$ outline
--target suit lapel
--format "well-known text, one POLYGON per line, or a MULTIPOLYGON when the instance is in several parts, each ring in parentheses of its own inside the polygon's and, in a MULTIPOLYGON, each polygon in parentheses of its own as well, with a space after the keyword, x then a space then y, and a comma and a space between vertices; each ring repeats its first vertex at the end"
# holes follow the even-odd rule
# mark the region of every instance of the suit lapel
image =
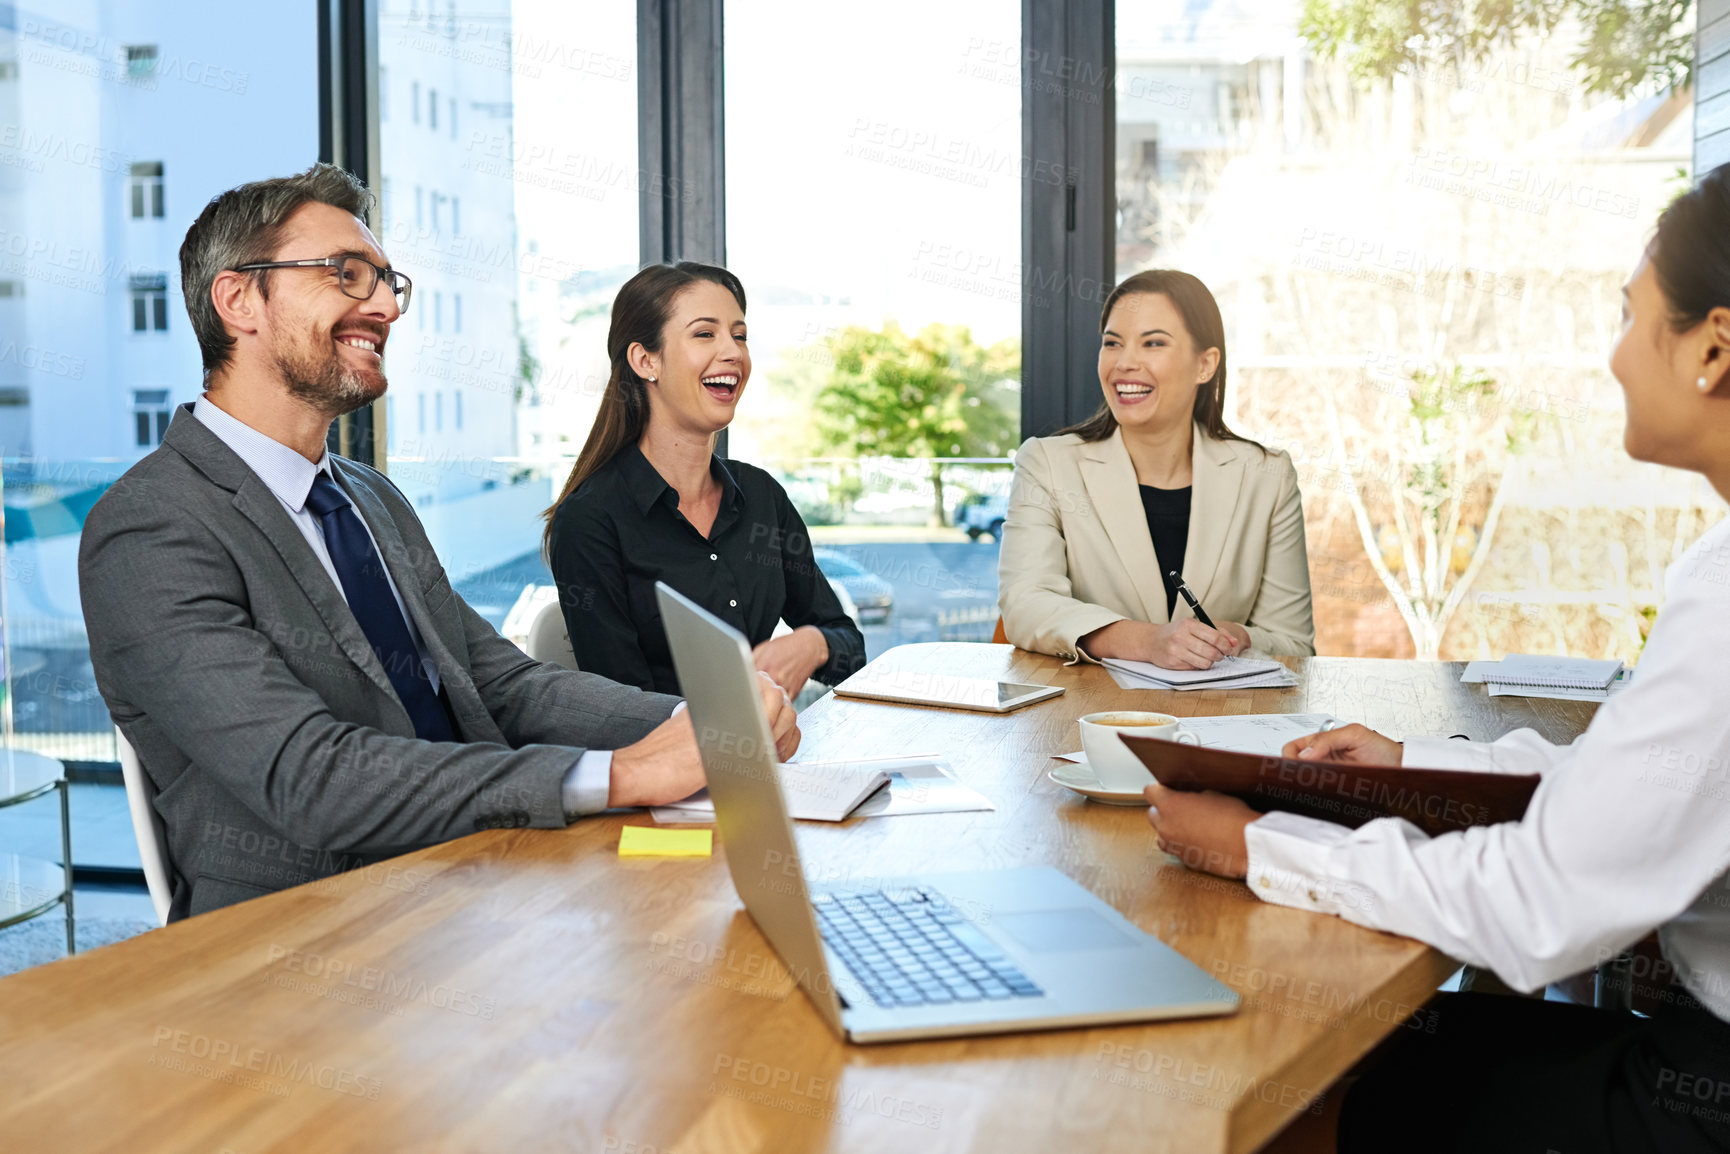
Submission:
POLYGON ((253 523, 278 552, 290 574, 323 619, 335 644, 383 691, 395 698, 395 691, 342 594, 274 494, 250 469, 237 487, 233 506, 253 523))
POLYGON ((1091 502, 1141 601, 1146 620, 1158 624, 1167 623, 1164 588, 1133 465, 1117 430, 1106 440, 1081 445, 1080 469, 1091 502))
POLYGON ((1196 428, 1192 453, 1193 473, 1190 523, 1186 540, 1184 578, 1205 608, 1221 567, 1243 483, 1247 459, 1232 443, 1213 439, 1196 428))

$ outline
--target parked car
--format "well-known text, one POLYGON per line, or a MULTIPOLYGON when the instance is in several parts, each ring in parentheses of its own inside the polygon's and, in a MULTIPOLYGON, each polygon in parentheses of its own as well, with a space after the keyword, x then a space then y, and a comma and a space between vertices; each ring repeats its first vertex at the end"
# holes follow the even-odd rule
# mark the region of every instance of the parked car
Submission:
POLYGON ((994 540, 1001 541, 1002 530, 1007 513, 1008 499, 1006 495, 988 496, 964 503, 956 509, 956 526, 965 529, 970 540, 977 542, 982 533, 990 533, 994 540))
POLYGON ((892 611, 894 590, 889 582, 865 569, 844 554, 833 550, 818 548, 813 551, 814 560, 830 582, 843 588, 856 607, 855 619, 860 625, 886 623, 892 611))

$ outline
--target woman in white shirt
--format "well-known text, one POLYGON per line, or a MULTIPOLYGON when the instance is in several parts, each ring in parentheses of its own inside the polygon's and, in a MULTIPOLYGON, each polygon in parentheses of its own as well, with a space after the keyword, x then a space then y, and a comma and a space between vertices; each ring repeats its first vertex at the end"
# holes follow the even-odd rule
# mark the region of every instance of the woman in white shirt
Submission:
MULTIPOLYGON (((1400 819, 1381 819, 1354 829, 1285 813, 1257 814, 1235 798, 1148 788, 1149 814, 1163 848, 1226 876, 1243 877, 1262 899, 1417 938, 1526 992, 1595 967, 1655 931, 1676 979, 1650 1017, 1509 997, 1446 994, 1435 1002, 1437 1032, 1403 1031, 1362 1079, 1282 1138, 1289 1149, 1499 1151, 1730 1151, 1730 689, 1730 518, 1708 531, 1667 573, 1666 598, 1630 686, 1600 707, 1585 735, 1568 747, 1555 747, 1527 729, 1488 743, 1413 738, 1403 746, 1358 724, 1297 740, 1286 756, 1543 775, 1523 820, 1430 838, 1400 819)), ((1636 459, 1697 471, 1730 496, 1730 170, 1719 168, 1669 207, 1624 290, 1623 327, 1609 362, 1626 401, 1625 449, 1636 459)))

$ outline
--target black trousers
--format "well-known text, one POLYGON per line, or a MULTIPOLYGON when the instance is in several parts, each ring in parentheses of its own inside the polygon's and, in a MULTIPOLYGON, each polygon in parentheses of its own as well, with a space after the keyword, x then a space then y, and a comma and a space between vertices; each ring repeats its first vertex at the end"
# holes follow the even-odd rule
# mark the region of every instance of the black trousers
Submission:
POLYGON ((1343 1100, 1338 1148, 1343 1154, 1456 1152, 1476 1154, 1686 1154, 1730 1151, 1730 1025, 1694 1004, 1669 1007, 1649 1018, 1560 1003, 1493 995, 1443 994, 1430 1004, 1435 1031, 1400 1030, 1343 1100))

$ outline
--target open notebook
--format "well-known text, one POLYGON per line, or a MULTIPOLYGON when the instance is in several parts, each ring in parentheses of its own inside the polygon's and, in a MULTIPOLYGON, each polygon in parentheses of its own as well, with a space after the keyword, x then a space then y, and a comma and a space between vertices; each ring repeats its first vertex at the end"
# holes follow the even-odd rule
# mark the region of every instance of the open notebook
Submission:
MULTIPOLYGON (((841 822, 864 801, 890 781, 890 774, 881 765, 853 762, 778 764, 777 771, 791 817, 797 819, 841 822)), ((704 790, 668 806, 655 807, 654 814, 659 821, 713 821, 715 812, 708 790, 704 790)))

